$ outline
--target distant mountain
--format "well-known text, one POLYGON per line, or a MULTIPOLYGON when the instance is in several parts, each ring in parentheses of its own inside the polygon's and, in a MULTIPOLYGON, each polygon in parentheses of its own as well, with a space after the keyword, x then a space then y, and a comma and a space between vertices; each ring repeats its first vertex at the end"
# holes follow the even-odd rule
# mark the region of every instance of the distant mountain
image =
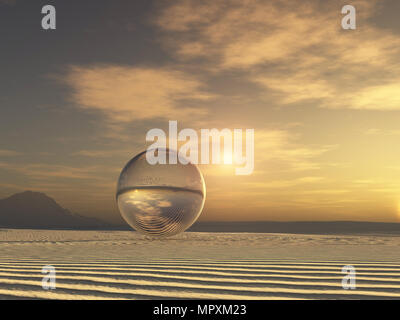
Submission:
MULTIPOLYGON (((86 229, 109 230, 133 230, 126 224, 115 225, 93 218, 85 217, 72 212, 60 206, 56 201, 45 194, 38 192, 27 191, 21 193, 15 194, 5 199, 0 199, 0 228, 56 229, 71 229, 82 230, 86 229)), ((195 223, 188 231, 191 232, 234 232, 267 233, 322 234, 377 234, 400 235, 400 223, 357 222, 345 221, 338 221, 326 222, 316 221, 308 222, 304 221, 300 222, 281 222, 261 221, 251 222, 247 221, 241 222, 200 222, 195 223)))
POLYGON ((377 234, 400 235, 400 223, 363 222, 343 221, 332 221, 326 222, 316 221, 282 222, 260 221, 250 222, 197 222, 187 231, 196 232, 227 232, 234 233, 238 232, 261 233, 276 233, 309 234, 345 234, 349 235, 366 234, 377 234))
POLYGON ((9 228, 56 229, 107 229, 111 226, 105 222, 96 219, 81 216, 61 207, 57 202, 43 193, 37 192, 28 191, 16 194, 4 199, 0 200, 0 227, 9 228))

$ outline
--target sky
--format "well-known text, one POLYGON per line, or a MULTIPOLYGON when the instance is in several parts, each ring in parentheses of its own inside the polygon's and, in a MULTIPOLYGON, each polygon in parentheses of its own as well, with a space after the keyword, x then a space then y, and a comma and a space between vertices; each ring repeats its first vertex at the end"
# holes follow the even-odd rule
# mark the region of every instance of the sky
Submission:
POLYGON ((400 21, 398 17, 400 2, 393 0, 350 1, 294 0, 278 1, 233 0, 227 1, 154 1, 90 0, 80 1, 0 0, 0 164, 0 198, 27 190, 44 192, 63 206, 78 213, 115 222, 121 222, 115 200, 116 183, 121 169, 133 156, 146 149, 146 133, 153 128, 168 129, 168 120, 178 120, 178 129, 250 128, 255 130, 255 166, 252 175, 238 176, 230 165, 200 165, 207 188, 207 198, 200 221, 327 221, 338 220, 400 222, 400 21), (41 29, 41 7, 50 3, 56 7, 57 30, 41 29), (347 4, 353 5, 357 12, 357 30, 343 30, 341 8, 347 4))

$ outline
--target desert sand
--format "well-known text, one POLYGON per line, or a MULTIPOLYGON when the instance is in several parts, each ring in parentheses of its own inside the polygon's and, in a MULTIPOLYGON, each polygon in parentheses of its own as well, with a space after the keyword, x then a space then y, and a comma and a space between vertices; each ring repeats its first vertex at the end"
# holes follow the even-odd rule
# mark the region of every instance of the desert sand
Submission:
POLYGON ((400 237, 381 235, 367 235, 361 236, 242 233, 203 233, 187 232, 174 237, 160 240, 150 239, 131 231, 61 231, 0 229, 0 299, 194 299, 198 298, 229 299, 400 299, 400 237), (353 265, 356 269, 356 290, 343 290, 341 283, 343 276, 341 270, 344 265, 353 265), (56 290, 43 290, 41 283, 43 275, 41 271, 46 264, 56 267, 56 290))

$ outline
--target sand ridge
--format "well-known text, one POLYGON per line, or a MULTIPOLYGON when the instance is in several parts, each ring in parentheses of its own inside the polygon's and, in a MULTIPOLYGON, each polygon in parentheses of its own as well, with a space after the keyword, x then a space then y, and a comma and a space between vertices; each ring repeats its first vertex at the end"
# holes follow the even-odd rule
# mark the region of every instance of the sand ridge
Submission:
POLYGON ((67 231, 19 230, 1 229, 0 234, 0 298, 9 299, 165 299, 328 299, 400 299, 400 238, 384 236, 332 236, 314 235, 223 233, 186 233, 167 239, 159 240, 149 239, 134 232, 124 231, 67 231), (357 290, 344 290, 341 286, 341 267, 349 263, 357 269, 357 290), (41 288, 41 267, 51 265, 56 268, 57 290, 47 291, 41 288))

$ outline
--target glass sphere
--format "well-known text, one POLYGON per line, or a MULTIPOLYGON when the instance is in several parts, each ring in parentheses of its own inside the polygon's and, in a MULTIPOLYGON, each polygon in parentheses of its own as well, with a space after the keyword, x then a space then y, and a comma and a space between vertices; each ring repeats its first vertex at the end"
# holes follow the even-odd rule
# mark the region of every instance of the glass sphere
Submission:
MULTIPOLYGON (((137 155, 125 165, 121 173, 118 181, 116 198, 119 210, 125 221, 138 232, 155 237, 165 237, 175 235, 184 231, 188 228, 198 219, 204 206, 206 191, 203 177, 197 166, 191 163, 185 164, 169 164, 168 157, 170 152, 177 155, 176 151, 165 149, 159 149, 155 152, 165 153, 167 164, 149 164, 146 158, 146 153, 154 150, 145 151, 137 155)), ((183 155, 179 154, 180 159, 183 155)))

